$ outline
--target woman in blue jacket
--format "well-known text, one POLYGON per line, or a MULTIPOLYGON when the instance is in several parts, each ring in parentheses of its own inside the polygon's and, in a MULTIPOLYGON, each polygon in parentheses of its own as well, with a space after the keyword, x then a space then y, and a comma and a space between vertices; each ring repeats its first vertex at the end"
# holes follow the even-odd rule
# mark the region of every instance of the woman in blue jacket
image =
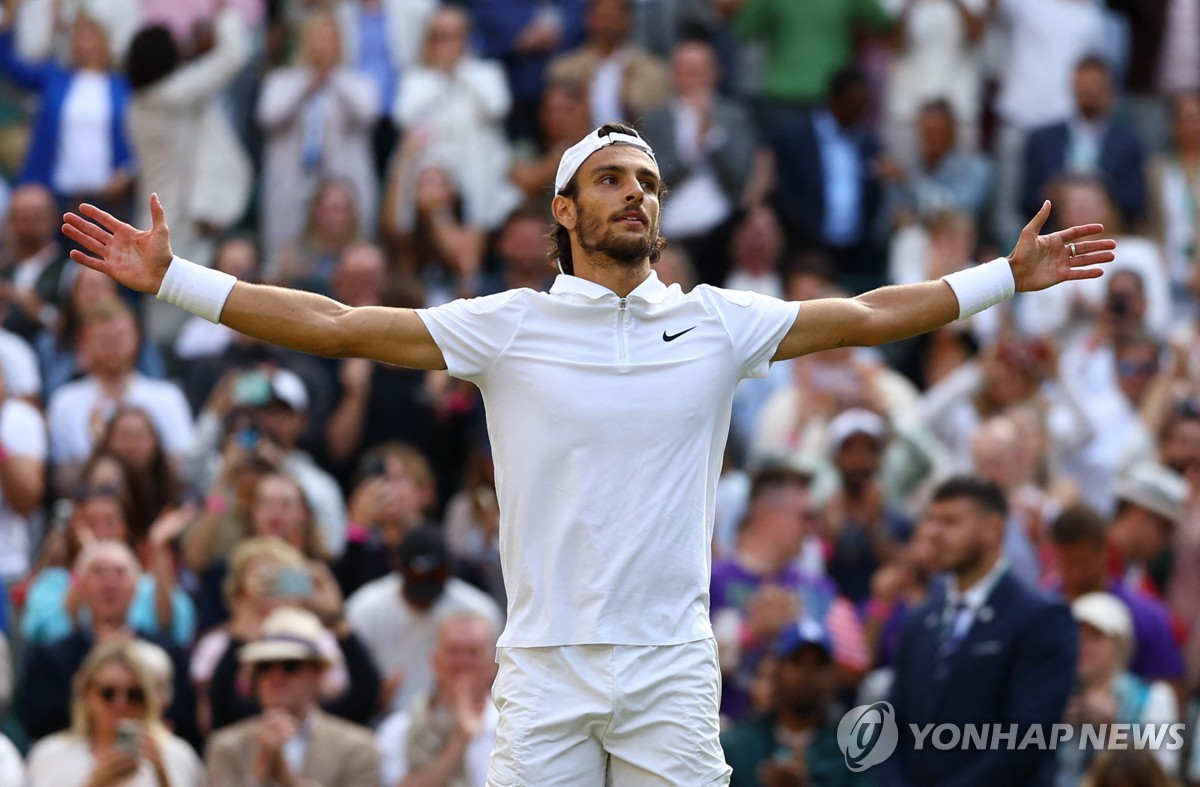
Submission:
POLYGON ((47 185, 68 209, 84 201, 98 201, 112 209, 125 207, 132 183, 132 159, 123 128, 131 91, 125 77, 112 68, 105 29, 95 20, 82 15, 76 18, 71 33, 70 66, 64 67, 51 60, 31 64, 18 59, 13 51, 13 33, 7 22, 0 26, 0 69, 19 87, 39 94, 42 102, 32 126, 30 145, 18 182, 35 182, 47 185))

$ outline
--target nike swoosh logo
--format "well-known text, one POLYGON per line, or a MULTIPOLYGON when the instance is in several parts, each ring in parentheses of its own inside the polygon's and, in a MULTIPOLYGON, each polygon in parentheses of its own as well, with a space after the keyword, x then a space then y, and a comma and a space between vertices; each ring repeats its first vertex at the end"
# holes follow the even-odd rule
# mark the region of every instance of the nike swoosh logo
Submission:
POLYGON ((663 333, 662 338, 664 342, 670 342, 693 330, 699 326, 692 326, 692 327, 675 334, 668 334, 665 330, 663 333))

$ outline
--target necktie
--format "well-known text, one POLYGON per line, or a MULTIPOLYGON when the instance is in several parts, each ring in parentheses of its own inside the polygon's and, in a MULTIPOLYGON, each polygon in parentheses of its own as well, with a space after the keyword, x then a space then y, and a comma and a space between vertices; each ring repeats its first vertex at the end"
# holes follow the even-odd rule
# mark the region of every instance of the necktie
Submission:
POLYGON ((942 682, 948 675, 950 659, 961 642, 968 628, 962 618, 968 607, 965 601, 960 600, 953 608, 946 623, 941 629, 941 637, 937 648, 934 675, 935 681, 942 682))

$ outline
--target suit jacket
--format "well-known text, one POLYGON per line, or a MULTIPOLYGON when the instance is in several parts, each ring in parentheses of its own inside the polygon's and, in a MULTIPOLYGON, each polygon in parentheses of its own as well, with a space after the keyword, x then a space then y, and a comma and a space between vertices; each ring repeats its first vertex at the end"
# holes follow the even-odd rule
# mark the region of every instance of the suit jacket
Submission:
MULTIPOLYGON (((709 153, 708 158, 726 196, 735 206, 739 203, 752 169, 757 139, 757 135, 749 114, 742 106, 732 101, 718 97, 714 103, 714 126, 723 130, 724 142, 709 153)), ((668 185, 676 185, 691 174, 689 164, 681 159, 677 144, 678 114, 673 104, 651 110, 639 124, 640 129, 653 148, 662 176, 668 185)))
MULTIPOLYGON (((311 717, 312 725, 306 749, 302 775, 306 787, 379 787, 381 779, 380 760, 372 735, 366 728, 337 719, 315 710, 311 717)), ((254 784, 252 770, 257 754, 257 737, 261 717, 254 717, 211 735, 205 759, 209 784, 213 787, 249 787, 254 784)))
MULTIPOLYGON (((58 147, 61 137, 62 111, 76 73, 49 60, 34 64, 24 62, 14 54, 13 32, 2 32, 0 36, 0 71, 19 87, 40 94, 41 101, 33 125, 29 148, 17 182, 21 183, 32 182, 51 187, 58 156, 58 147)), ((132 154, 124 129, 123 122, 131 97, 131 89, 125 77, 118 73, 109 73, 106 78, 109 84, 111 105, 110 146, 113 170, 132 168, 132 154)))
MULTIPOLYGON (((670 77, 668 68, 662 60, 636 47, 630 47, 621 83, 621 102, 626 117, 607 119, 603 122, 622 120, 636 123, 649 109, 666 103, 670 96, 670 77)), ((599 51, 588 43, 552 59, 548 66, 547 77, 553 81, 562 80, 589 84, 603 59, 599 51)))
POLYGON ((1054 751, 953 748, 944 752, 933 747, 927 737, 921 750, 916 750, 910 725, 1018 724, 1016 747, 1030 725, 1039 724, 1048 740, 1052 724, 1061 722, 1076 675, 1077 627, 1066 605, 1025 584, 1007 570, 994 586, 984 606, 948 660, 948 675, 940 682, 934 679, 946 593, 943 585, 905 618, 896 656, 892 697, 900 736, 895 758, 900 769, 900 784, 946 787, 1003 787, 1020 784, 1029 787, 1049 787, 1053 782, 1055 762, 1054 751))
MULTIPOLYGON (((775 154, 778 178, 777 195, 791 245, 803 247, 821 246, 825 219, 825 181, 827 174, 824 167, 813 113, 806 113, 781 124, 772 136, 771 145, 775 154)), ((882 203, 882 188, 872 163, 882 150, 880 142, 871 132, 863 130, 859 135, 857 146, 861 168, 860 226, 864 245, 870 243, 875 222, 882 203)))
MULTIPOLYGON (((1101 141, 1097 175, 1104 182, 1126 221, 1136 221, 1144 215, 1146 207, 1146 192, 1144 178, 1144 154, 1141 142, 1129 127, 1114 121, 1109 123, 1101 141)), ((1022 211, 1030 216, 1040 208, 1046 183, 1067 169, 1071 129, 1065 121, 1032 130, 1027 138, 1024 159, 1022 197, 1022 211)))

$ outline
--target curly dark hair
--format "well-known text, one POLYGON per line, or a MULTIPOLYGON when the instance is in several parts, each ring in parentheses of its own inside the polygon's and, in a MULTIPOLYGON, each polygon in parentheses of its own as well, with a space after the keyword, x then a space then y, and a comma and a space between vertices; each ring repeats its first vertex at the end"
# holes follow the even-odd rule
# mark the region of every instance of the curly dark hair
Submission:
MULTIPOLYGON (((556 221, 549 235, 554 244, 548 255, 551 262, 556 262, 564 273, 573 274, 573 257, 568 230, 556 221)), ((598 131, 601 136, 617 133, 643 138, 631 125, 617 122, 601 126, 598 131)), ((579 190, 577 172, 558 194, 575 201, 579 190)), ((649 255, 649 260, 652 265, 659 260, 662 252, 666 247, 667 241, 660 235, 656 239, 649 255)), ((660 179, 657 195, 661 204, 668 192, 665 182, 660 179)))
POLYGON ((126 59, 126 74, 130 84, 135 92, 153 85, 173 72, 181 61, 181 54, 169 29, 161 25, 156 25, 140 30, 131 41, 126 59))

